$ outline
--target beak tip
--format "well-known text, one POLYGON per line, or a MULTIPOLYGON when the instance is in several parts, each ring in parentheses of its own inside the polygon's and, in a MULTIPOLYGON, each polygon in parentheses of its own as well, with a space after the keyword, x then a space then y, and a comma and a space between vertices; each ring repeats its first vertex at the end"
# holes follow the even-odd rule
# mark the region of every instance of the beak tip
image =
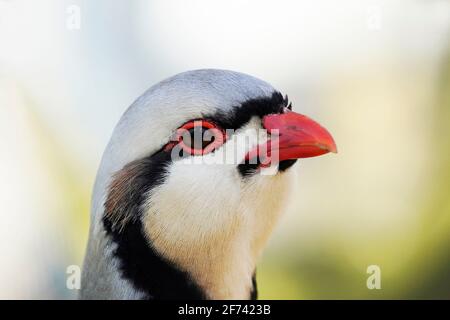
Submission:
POLYGON ((330 152, 336 154, 338 153, 337 146, 333 144, 329 150, 330 152))
MULTIPOLYGON (((327 152, 337 154, 338 152, 337 147, 333 139, 332 138, 328 141, 320 144, 320 148, 321 148, 327 152)), ((331 135, 330 136, 331 138, 331 135)))
POLYGON ((335 142, 332 136, 328 132, 329 137, 328 142, 326 145, 329 152, 337 154, 338 152, 338 150, 335 142))

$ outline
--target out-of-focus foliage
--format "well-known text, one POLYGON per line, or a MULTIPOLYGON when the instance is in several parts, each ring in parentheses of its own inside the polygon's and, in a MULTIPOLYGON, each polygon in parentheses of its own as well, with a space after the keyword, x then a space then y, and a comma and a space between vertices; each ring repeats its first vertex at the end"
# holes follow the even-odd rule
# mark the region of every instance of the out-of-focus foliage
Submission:
POLYGON ((348 235, 343 240, 330 237, 319 246, 312 245, 306 252, 296 246, 295 241, 280 251, 279 249, 264 258, 258 277, 260 285, 261 298, 272 299, 438 299, 450 299, 450 216, 450 51, 443 60, 438 73, 438 83, 429 106, 430 117, 429 132, 424 132, 428 137, 427 142, 432 152, 426 165, 415 205, 418 215, 418 224, 414 232, 404 233, 402 226, 397 227, 394 237, 388 237, 388 233, 383 233, 372 239, 362 239, 348 235), (382 290, 368 290, 366 286, 367 273, 365 268, 372 264, 380 265, 382 272, 382 290))

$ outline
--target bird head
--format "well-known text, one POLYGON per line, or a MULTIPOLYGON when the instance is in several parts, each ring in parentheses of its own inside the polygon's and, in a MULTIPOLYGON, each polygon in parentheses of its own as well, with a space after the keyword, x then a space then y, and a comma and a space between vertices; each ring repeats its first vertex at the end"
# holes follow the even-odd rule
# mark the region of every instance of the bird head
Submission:
POLYGON ((125 113, 115 130, 100 167, 94 192, 93 207, 93 224, 89 240, 108 252, 109 264, 114 264, 121 279, 145 297, 248 298, 255 289, 253 278, 257 259, 288 199, 292 186, 292 167, 298 159, 316 156, 336 151, 336 146, 329 132, 312 119, 293 111, 286 97, 265 82, 250 76, 235 72, 219 70, 198 70, 180 74, 161 82, 148 90, 125 113), (104 244, 99 246, 97 238, 101 236, 104 244))

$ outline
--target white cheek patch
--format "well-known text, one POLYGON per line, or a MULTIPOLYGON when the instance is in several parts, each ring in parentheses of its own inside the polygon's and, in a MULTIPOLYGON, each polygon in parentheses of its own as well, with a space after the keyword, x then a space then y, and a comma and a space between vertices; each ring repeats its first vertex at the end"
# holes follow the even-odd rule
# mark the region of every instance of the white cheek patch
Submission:
MULTIPOLYGON (((186 272, 202 287, 210 298, 225 298, 231 296, 245 298, 251 288, 237 286, 238 292, 232 291, 227 287, 227 283, 234 283, 239 279, 248 277, 246 270, 237 271, 229 273, 233 268, 235 261, 233 254, 240 251, 239 245, 248 241, 238 239, 245 235, 246 219, 238 209, 241 195, 238 173, 230 166, 210 165, 179 165, 172 166, 168 177, 164 184, 154 189, 148 197, 146 216, 143 220, 145 231, 150 243, 157 252, 186 272)), ((241 268, 249 264, 244 261, 241 268)))
POLYGON ((242 188, 242 200, 241 204, 242 208, 250 212, 250 223, 249 227, 251 231, 251 253, 255 262, 258 259, 264 247, 286 206, 292 193, 295 179, 295 171, 292 169, 281 174, 268 176, 260 175, 255 175, 251 181, 242 188))
MULTIPOLYGON (((248 179, 243 179, 239 173, 236 165, 219 164, 191 163, 180 160, 169 167, 166 179, 162 185, 156 187, 148 194, 144 209, 145 215, 143 219, 145 232, 150 244, 161 255, 191 275, 198 285, 204 289, 210 299, 249 299, 256 262, 281 212, 290 188, 291 172, 270 176, 256 175, 248 179)), ((253 121, 250 126, 261 125, 253 121)))
POLYGON ((240 186, 236 185, 237 173, 233 171, 231 166, 184 164, 176 164, 171 167, 164 184, 153 189, 148 196, 147 209, 154 216, 152 224, 159 225, 152 237, 158 237, 168 242, 188 242, 192 239, 197 240, 201 238, 206 240, 222 230, 232 222, 232 215, 223 212, 233 213, 237 211, 240 194, 240 186), (223 197, 225 191, 227 196, 223 197), (227 166, 229 170, 224 170, 227 166))

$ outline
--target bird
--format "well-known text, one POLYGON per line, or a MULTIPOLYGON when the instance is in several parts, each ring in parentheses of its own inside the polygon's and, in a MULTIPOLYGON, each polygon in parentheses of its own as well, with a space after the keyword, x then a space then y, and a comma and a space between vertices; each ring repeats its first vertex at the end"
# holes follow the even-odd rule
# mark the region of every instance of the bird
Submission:
POLYGON ((200 69, 180 73, 158 83, 151 87, 132 103, 118 122, 101 160, 93 190, 89 236, 82 272, 79 299, 200 300, 257 299, 256 266, 269 237, 291 197, 295 178, 293 167, 298 160, 337 151, 336 145, 329 131, 307 116, 294 112, 288 98, 265 81, 240 72, 216 69, 200 69))

